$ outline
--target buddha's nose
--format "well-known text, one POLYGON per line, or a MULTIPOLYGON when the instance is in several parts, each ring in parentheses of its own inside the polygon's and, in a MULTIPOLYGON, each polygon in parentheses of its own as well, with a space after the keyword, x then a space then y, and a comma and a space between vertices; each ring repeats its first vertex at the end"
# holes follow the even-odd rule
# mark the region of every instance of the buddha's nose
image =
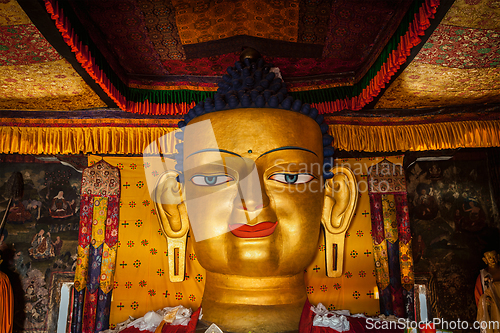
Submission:
POLYGON ((261 210, 269 204, 269 199, 265 191, 264 185, 262 181, 262 174, 261 176, 256 167, 245 178, 240 180, 239 185, 239 192, 240 202, 237 202, 236 205, 239 209, 246 211, 249 213, 254 213, 258 214, 261 210))

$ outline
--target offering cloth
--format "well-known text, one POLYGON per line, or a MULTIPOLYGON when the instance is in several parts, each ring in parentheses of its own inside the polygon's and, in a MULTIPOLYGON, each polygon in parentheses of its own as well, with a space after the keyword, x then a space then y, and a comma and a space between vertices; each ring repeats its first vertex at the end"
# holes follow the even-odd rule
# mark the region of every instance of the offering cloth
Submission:
MULTIPOLYGON (((368 331, 376 333, 402 333, 405 329, 393 328, 385 328, 385 325, 373 325, 373 321, 381 321, 376 316, 371 323, 367 320, 371 319, 361 314, 350 315, 348 310, 344 310, 336 311, 337 315, 328 312, 323 315, 323 318, 331 318, 334 316, 340 324, 336 326, 336 329, 330 327, 318 326, 318 308, 320 308, 321 304, 316 307, 312 306, 307 299, 304 306, 300 321, 299 328, 296 332, 303 333, 364 333, 368 331)), ((207 324, 199 322, 201 307, 191 315, 191 319, 187 326, 179 325, 161 324, 156 328, 155 333, 186 333, 205 332, 207 324)), ((133 326, 131 326, 119 331, 122 333, 132 333, 149 332, 133 326)), ((320 324, 325 321, 319 320, 320 324)), ((393 326, 396 327, 396 321, 393 326)))

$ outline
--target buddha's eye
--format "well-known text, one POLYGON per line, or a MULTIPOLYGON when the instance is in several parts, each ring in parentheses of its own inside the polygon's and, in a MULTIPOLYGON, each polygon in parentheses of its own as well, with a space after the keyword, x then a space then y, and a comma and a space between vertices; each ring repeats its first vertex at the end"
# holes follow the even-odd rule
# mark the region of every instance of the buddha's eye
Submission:
POLYGON ((204 175, 194 175, 191 179, 191 180, 195 185, 202 186, 214 186, 229 182, 234 180, 234 178, 230 176, 226 175, 212 175, 208 176, 204 175))
POLYGON ((311 175, 306 173, 299 173, 295 174, 291 173, 277 173, 270 176, 269 179, 277 181, 281 183, 288 184, 304 184, 310 182, 315 177, 311 175))

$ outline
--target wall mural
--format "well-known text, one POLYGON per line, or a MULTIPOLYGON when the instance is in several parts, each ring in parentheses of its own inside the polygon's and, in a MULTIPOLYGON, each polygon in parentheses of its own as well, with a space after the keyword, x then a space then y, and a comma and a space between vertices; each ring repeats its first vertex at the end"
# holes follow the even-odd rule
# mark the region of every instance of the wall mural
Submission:
POLYGON ((4 230, 0 237, 0 248, 4 261, 2 270, 7 272, 13 286, 16 299, 16 305, 14 317, 14 330, 31 331, 46 331, 49 305, 50 283, 54 273, 74 272, 78 237, 79 213, 79 201, 81 174, 74 168, 57 163, 2 163, 0 167, 0 216, 3 217, 9 200, 8 193, 10 192, 8 180, 14 172, 18 171, 22 173, 24 184, 24 194, 21 200, 13 201, 7 213, 4 230))
POLYGON ((460 160, 460 156, 455 155, 455 159, 447 161, 417 162, 411 165, 406 172, 408 180, 408 196, 413 242, 413 250, 415 275, 434 273, 437 280, 437 309, 439 313, 433 315, 448 320, 462 319, 471 323, 475 320, 477 311, 474 298, 474 284, 482 265, 482 255, 485 250, 498 245, 499 223, 495 206, 492 202, 486 156, 481 156, 476 160, 460 160))

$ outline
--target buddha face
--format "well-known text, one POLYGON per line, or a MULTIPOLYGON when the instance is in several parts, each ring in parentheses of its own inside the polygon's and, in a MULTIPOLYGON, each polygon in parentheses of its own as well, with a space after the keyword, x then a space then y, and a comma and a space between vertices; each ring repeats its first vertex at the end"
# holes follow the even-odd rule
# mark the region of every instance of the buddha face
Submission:
POLYGON ((212 272, 249 276, 273 276, 299 274, 312 260, 318 243, 323 202, 322 179, 323 149, 321 132, 318 125, 313 119, 292 111, 272 109, 237 109, 206 114, 195 119, 191 124, 197 125, 210 124, 208 131, 190 131, 186 128, 184 139, 184 166, 185 200, 198 260, 205 269, 212 272))

